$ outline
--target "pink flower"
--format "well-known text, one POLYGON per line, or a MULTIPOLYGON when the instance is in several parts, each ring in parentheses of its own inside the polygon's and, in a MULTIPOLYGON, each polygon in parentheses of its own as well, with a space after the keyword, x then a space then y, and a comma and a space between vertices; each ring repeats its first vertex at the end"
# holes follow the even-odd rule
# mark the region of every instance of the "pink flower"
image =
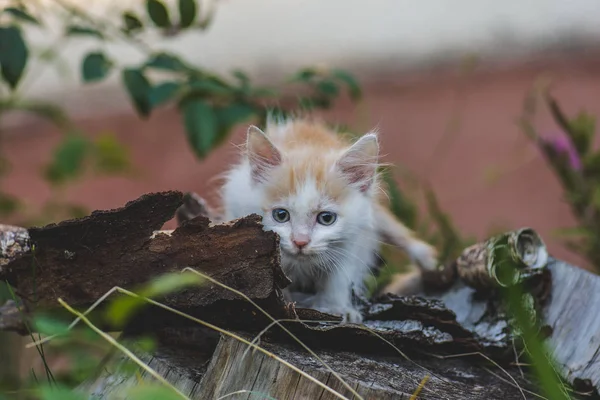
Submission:
POLYGON ((566 155, 568 158, 570 167, 574 170, 580 171, 583 167, 582 162, 576 149, 572 141, 567 135, 563 134, 553 134, 546 137, 541 137, 540 140, 542 143, 542 145, 552 148, 555 153, 559 155, 566 155))

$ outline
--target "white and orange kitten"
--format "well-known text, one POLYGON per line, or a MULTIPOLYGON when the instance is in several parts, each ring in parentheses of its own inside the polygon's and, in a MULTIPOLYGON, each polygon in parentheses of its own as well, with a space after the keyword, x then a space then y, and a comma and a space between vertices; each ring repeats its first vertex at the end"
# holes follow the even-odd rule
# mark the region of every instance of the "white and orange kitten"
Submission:
POLYGON ((369 132, 352 144, 345 141, 342 136, 320 124, 303 120, 288 120, 283 122, 269 121, 265 132, 253 126, 249 128, 245 150, 241 162, 228 171, 222 191, 224 217, 227 221, 255 213, 262 216, 264 229, 276 232, 280 237, 282 269, 293 282, 284 292, 290 300, 290 292, 313 293, 300 305, 342 316, 345 322, 360 322, 363 318, 352 301, 352 289, 360 295, 364 290, 364 282, 375 262, 376 255, 382 240, 403 249, 421 268, 432 269, 436 267, 436 252, 432 247, 417 238, 382 205, 380 188, 378 184, 379 146, 377 135, 369 132))

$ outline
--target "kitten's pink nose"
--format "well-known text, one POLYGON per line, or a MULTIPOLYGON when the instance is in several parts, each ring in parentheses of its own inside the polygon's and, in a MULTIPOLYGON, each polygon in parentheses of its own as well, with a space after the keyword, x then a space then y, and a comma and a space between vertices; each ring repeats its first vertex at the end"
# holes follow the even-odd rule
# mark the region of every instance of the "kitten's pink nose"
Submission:
POLYGON ((292 240, 292 241, 297 248, 300 249, 304 248, 309 243, 309 239, 304 237, 300 237, 302 238, 296 238, 292 240))

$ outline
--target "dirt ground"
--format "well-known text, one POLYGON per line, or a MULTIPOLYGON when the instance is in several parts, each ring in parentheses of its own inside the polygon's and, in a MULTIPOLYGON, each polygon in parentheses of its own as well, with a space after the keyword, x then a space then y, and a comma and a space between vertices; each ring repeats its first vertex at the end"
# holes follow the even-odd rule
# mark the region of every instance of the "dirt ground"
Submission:
MULTIPOLYGON (((406 167, 431 184, 444 208, 463 232, 482 238, 492 229, 530 226, 542 232, 554 256, 585 267, 583 260, 565 249, 554 235, 555 228, 573 226, 574 220, 562 196, 559 184, 537 151, 516 125, 526 93, 539 76, 550 72, 555 84, 554 93, 570 114, 583 109, 600 116, 600 55, 588 55, 569 60, 565 58, 461 75, 453 70, 380 76, 364 84, 365 100, 358 108, 343 100, 327 117, 329 121, 344 123, 363 130, 379 127, 387 161, 406 167)), ((172 189, 197 192, 213 200, 218 181, 214 179, 235 158, 236 150, 232 143, 240 143, 245 130, 239 129, 228 142, 202 162, 196 159, 188 147, 179 115, 173 109, 156 112, 149 121, 141 121, 132 111, 79 121, 82 128, 94 134, 112 130, 130 148, 137 173, 135 177, 103 177, 84 180, 68 188, 67 199, 80 202, 92 210, 118 207, 144 193, 172 189)), ((40 177, 40 171, 60 137, 57 131, 45 123, 33 122, 25 126, 15 128, 3 136, 3 150, 13 165, 10 173, 2 182, 2 189, 39 206, 50 194, 49 188, 40 177)), ((547 114, 543 113, 537 123, 542 131, 552 133, 556 128, 547 114)))

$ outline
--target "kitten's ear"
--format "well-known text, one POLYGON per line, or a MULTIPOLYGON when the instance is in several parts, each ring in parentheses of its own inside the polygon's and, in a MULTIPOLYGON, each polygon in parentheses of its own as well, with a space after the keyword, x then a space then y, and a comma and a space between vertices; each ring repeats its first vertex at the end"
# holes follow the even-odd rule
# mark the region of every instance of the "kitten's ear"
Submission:
POLYGON ((265 133, 255 126, 250 126, 247 133, 247 140, 246 144, 247 150, 247 154, 249 159, 252 172, 252 178, 257 182, 263 180, 266 174, 270 168, 277 166, 281 163, 281 155, 279 151, 268 138, 265 133))
POLYGON ((351 184, 356 184, 362 192, 368 191, 374 181, 379 159, 379 145, 377 135, 373 133, 369 133, 364 135, 351 146, 342 156, 338 161, 338 165, 343 174, 344 174, 351 184))

